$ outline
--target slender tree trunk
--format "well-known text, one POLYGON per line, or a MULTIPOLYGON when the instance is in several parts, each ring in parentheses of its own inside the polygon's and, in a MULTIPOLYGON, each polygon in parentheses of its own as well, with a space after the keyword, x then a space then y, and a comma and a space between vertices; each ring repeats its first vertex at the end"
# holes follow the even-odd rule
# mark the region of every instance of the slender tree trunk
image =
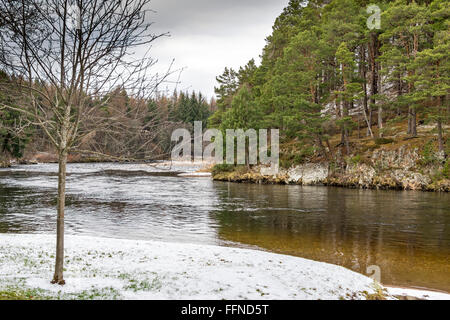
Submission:
POLYGON ((445 152, 444 145, 443 133, 442 122, 439 118, 437 122, 438 140, 439 152, 445 152))
MULTIPOLYGON (((403 91, 402 87, 402 83, 400 74, 399 73, 399 78, 397 84, 397 98, 401 96, 402 96, 402 91, 403 91)), ((402 115, 401 114, 400 106, 399 108, 397 105, 396 114, 398 116, 402 115)))
MULTIPOLYGON (((438 118, 437 124, 438 138, 439 152, 443 153, 445 158, 446 157, 447 157, 445 150, 444 136, 443 131, 442 118, 438 118)), ((447 97, 443 96, 440 96, 439 99, 439 109, 443 111, 441 112, 444 112, 442 108, 444 107, 446 99, 445 98, 447 97)), ((446 121, 445 116, 444 118, 444 124, 446 121)), ((445 111, 448 111, 448 107, 447 105, 447 110, 445 111)), ((447 115, 448 117, 448 112, 447 115)))
POLYGON ((323 154, 323 156, 327 159, 329 159, 328 154, 326 151, 326 149, 323 143, 323 142, 322 138, 320 134, 316 134, 316 136, 317 144, 323 154))
POLYGON ((361 131, 360 133, 361 129, 361 116, 362 115, 358 114, 358 139, 361 139, 361 131))
POLYGON ((411 135, 412 130, 411 119, 411 109, 409 106, 408 113, 408 123, 407 134, 410 135, 411 135))
MULTIPOLYGON (((345 145, 346 150, 346 154, 349 155, 350 154, 349 137, 349 131, 347 126, 345 122, 343 123, 342 134, 342 141, 345 145)), ((341 113, 342 111, 341 117, 343 118, 348 117, 349 113, 349 106, 347 101, 346 100, 347 96, 342 96, 342 108, 341 113)), ((347 92, 347 80, 345 74, 345 65, 342 65, 343 79, 343 89, 346 94, 347 92)))
MULTIPOLYGON (((379 136, 380 138, 383 137, 383 107, 384 106, 380 105, 378 107, 378 122, 379 136)), ((378 91, 381 95, 383 93, 382 82, 382 78, 380 70, 380 65, 381 64, 377 63, 377 74, 378 74, 377 78, 378 84, 377 82, 378 91)), ((378 42, 377 53, 379 56, 379 44, 378 42)))
MULTIPOLYGON (((346 154, 349 155, 350 153, 349 134, 349 130, 347 125, 345 124, 343 125, 342 134, 342 142, 344 143, 346 151, 346 154)), ((343 117, 347 117, 349 115, 348 106, 346 101, 343 101, 343 110, 342 115, 343 117)))
POLYGON ((383 137, 383 110, 382 106, 379 106, 378 109, 378 120, 379 136, 380 138, 383 137))
MULTIPOLYGON (((366 110, 363 110, 364 118, 367 125, 368 126, 367 135, 368 136, 370 135, 371 138, 374 138, 373 132, 371 126, 370 122, 369 121, 368 114, 367 116, 366 110)), ((366 101, 367 103, 367 100, 366 101)))
POLYGON ((350 151, 349 136, 349 131, 346 127, 345 130, 345 140, 346 154, 349 155, 350 155, 350 151))
POLYGON ((59 160, 58 183, 57 215, 57 235, 56 256, 54 277, 52 283, 55 284, 64 285, 65 281, 63 276, 64 264, 64 227, 65 205, 66 172, 68 149, 70 114, 70 106, 67 106, 64 111, 64 117, 61 124, 59 147, 59 160))
POLYGON ((58 184, 57 214, 57 236, 56 257, 55 270, 54 277, 52 283, 55 284, 64 285, 65 283, 63 276, 64 262, 64 225, 65 203, 65 194, 66 174, 67 156, 67 152, 64 150, 59 152, 59 161, 58 184))
MULTIPOLYGON (((408 130, 411 136, 413 137, 417 137, 417 113, 415 108, 410 106, 409 111, 409 125, 408 130)), ((415 58, 417 54, 418 50, 418 38, 417 34, 414 34, 413 41, 413 49, 412 54, 414 59, 415 58)), ((408 83, 408 93, 412 93, 413 87, 412 83, 408 83)), ((412 71, 408 71, 409 76, 411 76, 415 73, 412 71)))
MULTIPOLYGON (((417 119, 415 107, 409 106, 408 113, 408 130, 407 134, 411 135, 412 137, 416 137, 417 135, 417 119)), ((408 83, 408 93, 411 93, 413 89, 411 83, 408 83)), ((409 73, 410 77, 412 74, 410 71, 409 73)))
POLYGON ((417 116, 416 111, 414 107, 410 107, 409 110, 408 134, 409 134, 413 137, 417 137, 417 116))
POLYGON ((378 94, 378 68, 379 70, 378 63, 376 60, 379 56, 379 46, 378 35, 375 33, 371 33, 371 39, 369 49, 371 77, 371 96, 369 108, 369 117, 370 127, 372 127, 372 123, 373 107, 376 102, 374 95, 378 94))
POLYGON ((330 156, 330 158, 332 158, 334 153, 333 154, 333 150, 330 143, 328 137, 327 139, 326 137, 325 142, 328 148, 330 156))
MULTIPOLYGON (((340 115, 339 113, 340 119, 343 119, 345 116, 345 110, 344 112, 345 106, 345 102, 342 100, 340 103, 340 115)), ((345 145, 345 124, 342 124, 341 133, 341 145, 345 145)))
POLYGON ((373 139, 373 132, 371 126, 371 122, 369 119, 368 112, 369 114, 368 101, 367 78, 367 69, 365 64, 366 58, 366 52, 364 44, 361 48, 361 57, 362 61, 360 64, 361 71, 363 80, 363 89, 364 93, 363 102, 363 111, 364 119, 367 125, 367 136, 369 136, 370 135, 373 139))

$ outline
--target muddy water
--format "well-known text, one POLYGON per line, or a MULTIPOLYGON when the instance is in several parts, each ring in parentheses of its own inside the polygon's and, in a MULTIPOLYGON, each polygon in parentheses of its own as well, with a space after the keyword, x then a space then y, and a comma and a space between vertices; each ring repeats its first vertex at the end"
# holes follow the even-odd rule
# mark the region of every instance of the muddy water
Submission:
MULTIPOLYGON (((210 244, 257 247, 268 250, 341 265, 366 275, 369 266, 379 266, 382 283, 390 285, 431 288, 450 292, 450 195, 434 193, 354 190, 322 187, 270 186, 213 182, 206 178, 181 178, 175 172, 194 170, 189 167, 157 167, 146 165, 81 164, 69 166, 66 229, 69 234, 210 244)), ((54 164, 33 166, 22 166, 0 170, 0 233, 53 233, 56 225, 55 210, 57 168, 54 164)))

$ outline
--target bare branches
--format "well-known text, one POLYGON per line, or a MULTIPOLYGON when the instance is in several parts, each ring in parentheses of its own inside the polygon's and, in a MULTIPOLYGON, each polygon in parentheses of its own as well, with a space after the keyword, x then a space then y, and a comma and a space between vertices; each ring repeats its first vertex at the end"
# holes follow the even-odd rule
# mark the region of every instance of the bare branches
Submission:
POLYGON ((140 118, 141 112, 147 108, 147 99, 156 92, 159 85, 167 76, 149 75, 155 62, 145 49, 154 41, 165 34, 156 35, 151 33, 147 6, 151 0, 94 0, 88 1, 76 0, 0 0, 0 68, 6 72, 5 81, 0 81, 0 89, 9 90, 10 94, 5 101, 0 100, 0 107, 19 112, 32 124, 37 124, 57 148, 59 167, 58 173, 57 230, 57 242, 55 272, 52 283, 64 285, 64 231, 66 167, 69 152, 87 145, 90 153, 101 154, 101 150, 111 151, 119 155, 116 159, 133 158, 132 149, 144 156, 151 155, 158 149, 155 142, 156 132, 149 130, 150 125, 144 126, 147 121, 140 118), (112 103, 111 99, 121 95, 125 104, 112 103), (110 142, 115 148, 108 147, 110 142))
POLYGON ((11 102, 2 106, 22 113, 34 124, 40 126, 59 151, 67 152, 78 147, 86 142, 86 138, 96 139, 101 132, 117 141, 123 139, 121 148, 116 151, 124 152, 127 145, 141 140, 143 145, 135 149, 141 151, 149 146, 157 132, 150 134, 142 128, 151 128, 139 116, 139 111, 143 110, 146 100, 155 95, 159 87, 171 73, 170 67, 164 75, 152 74, 152 70, 156 62, 150 55, 150 43, 168 34, 155 34, 151 32, 150 16, 152 12, 149 8, 150 0, 111 0, 107 1, 43 0, 0 0, 0 10, 2 18, 0 22, 0 66, 9 76, 7 83, 0 83, 0 89, 6 91, 13 81, 16 91, 11 102), (136 101, 125 111, 117 112, 110 104, 111 93, 118 88, 136 101), (123 132, 134 132, 134 136, 124 139, 123 132))

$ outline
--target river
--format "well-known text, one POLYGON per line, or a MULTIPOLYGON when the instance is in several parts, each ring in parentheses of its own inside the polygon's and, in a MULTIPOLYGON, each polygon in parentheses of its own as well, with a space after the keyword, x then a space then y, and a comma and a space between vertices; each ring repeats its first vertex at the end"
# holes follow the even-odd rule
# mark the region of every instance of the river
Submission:
MULTIPOLYGON (((443 193, 428 193, 408 191, 391 191, 357 190, 326 187, 312 187, 224 183, 205 178, 178 177, 176 172, 193 171, 195 167, 178 166, 172 167, 143 164, 68 164, 66 230, 68 234, 130 239, 156 240, 257 248, 340 265, 367 275, 367 267, 378 266, 382 283, 388 285, 434 289, 450 292, 450 195, 443 193)), ((57 164, 42 164, 33 166, 16 166, 10 169, 0 169, 0 233, 53 233, 56 226, 55 204, 56 200, 57 164)))

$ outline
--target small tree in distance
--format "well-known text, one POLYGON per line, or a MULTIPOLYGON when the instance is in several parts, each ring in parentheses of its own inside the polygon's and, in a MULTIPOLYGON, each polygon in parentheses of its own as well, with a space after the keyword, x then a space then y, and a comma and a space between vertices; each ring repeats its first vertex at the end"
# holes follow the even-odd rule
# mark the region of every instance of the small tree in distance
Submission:
POLYGON ((10 78, 14 85, 13 91, 10 84, 0 82, 0 89, 10 95, 9 103, 0 100, 0 108, 19 112, 34 125, 41 127, 57 150, 59 162, 57 212, 57 237, 55 271, 52 283, 63 285, 65 281, 63 276, 64 264, 64 223, 66 180, 66 167, 68 154, 82 144, 86 137, 90 137, 100 130, 124 130, 123 126, 114 126, 115 116, 105 116, 105 112, 99 112, 108 102, 107 93, 118 87, 138 98, 150 97, 168 74, 161 76, 149 76, 150 69, 156 61, 149 57, 147 50, 152 42, 166 34, 154 34, 150 32, 149 7, 150 0, 109 0, 105 1, 43 0, 0 0, 0 67, 10 78))

